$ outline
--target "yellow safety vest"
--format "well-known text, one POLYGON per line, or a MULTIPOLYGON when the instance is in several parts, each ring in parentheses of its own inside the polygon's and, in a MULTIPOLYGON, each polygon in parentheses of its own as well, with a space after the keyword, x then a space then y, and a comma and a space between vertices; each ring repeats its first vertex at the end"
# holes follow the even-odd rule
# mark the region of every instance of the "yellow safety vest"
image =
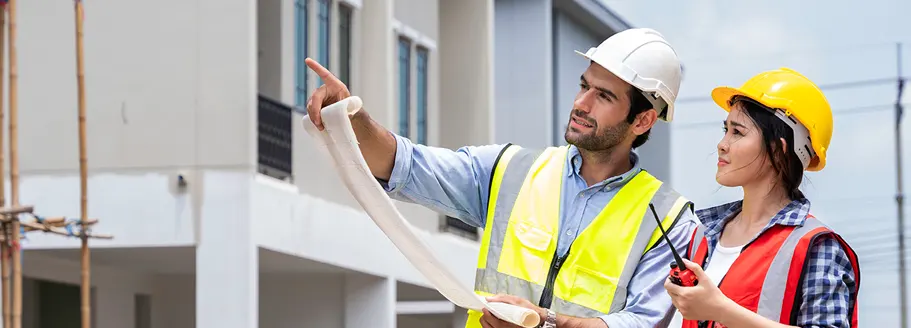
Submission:
MULTIPOLYGON (((626 305, 627 285, 642 256, 663 240, 657 223, 648 207, 649 202, 654 205, 666 230, 670 229, 686 209, 692 210, 692 203, 651 175, 643 170, 624 185, 591 224, 584 229, 573 242, 570 250, 564 258, 556 254, 562 185, 568 147, 552 147, 542 150, 532 150, 510 145, 505 148, 496 162, 491 182, 486 224, 480 250, 474 290, 480 295, 508 294, 520 297, 561 314, 579 317, 596 317, 622 310, 626 305)), ((479 327, 481 312, 470 310, 466 327, 479 327)))

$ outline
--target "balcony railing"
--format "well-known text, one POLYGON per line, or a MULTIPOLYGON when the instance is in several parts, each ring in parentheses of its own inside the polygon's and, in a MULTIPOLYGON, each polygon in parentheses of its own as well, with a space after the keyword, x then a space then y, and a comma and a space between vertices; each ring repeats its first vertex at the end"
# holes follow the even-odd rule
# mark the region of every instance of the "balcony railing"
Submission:
POLYGON ((263 174, 291 182, 292 176, 292 110, 290 106, 259 94, 258 103, 258 171, 263 174))
POLYGON ((453 217, 445 216, 443 220, 441 229, 442 231, 451 233, 473 240, 479 240, 479 229, 465 223, 458 219, 453 217))

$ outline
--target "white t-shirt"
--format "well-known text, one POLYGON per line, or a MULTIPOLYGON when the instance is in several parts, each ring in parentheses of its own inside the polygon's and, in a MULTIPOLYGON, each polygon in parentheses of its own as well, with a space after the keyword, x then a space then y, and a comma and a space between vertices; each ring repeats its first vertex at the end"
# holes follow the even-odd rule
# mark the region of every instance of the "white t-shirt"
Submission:
MULTIPOLYGON (((743 247, 744 246, 728 247, 724 247, 719 244, 714 249, 711 257, 711 261, 705 271, 706 275, 717 285, 728 271, 734 262, 739 256, 743 247)), ((675 313, 668 327, 671 328, 678 328, 682 327, 682 316, 678 311, 674 310, 675 313)))

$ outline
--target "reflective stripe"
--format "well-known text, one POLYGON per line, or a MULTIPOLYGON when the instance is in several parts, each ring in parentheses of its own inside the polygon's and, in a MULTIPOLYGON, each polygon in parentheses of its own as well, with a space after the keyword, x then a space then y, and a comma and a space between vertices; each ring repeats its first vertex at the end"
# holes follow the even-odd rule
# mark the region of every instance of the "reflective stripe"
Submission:
POLYGON ((506 294, 516 296, 525 299, 535 301, 539 298, 543 291, 544 286, 530 282, 508 275, 499 272, 492 268, 486 268, 476 270, 476 290, 492 294, 506 294))
MULTIPOLYGON (((648 208, 641 222, 632 246, 629 252, 621 274, 618 279, 617 286, 610 308, 610 313, 618 312, 624 308, 627 300, 627 290, 628 284, 642 256, 648 248, 652 236, 656 231, 660 235, 657 222, 652 211, 648 208)), ((679 194, 665 184, 662 183, 652 198, 651 202, 654 206, 657 214, 662 220, 662 225, 666 227, 665 220, 669 215, 667 215, 678 201, 682 199, 679 194)), ((660 243, 664 239, 660 239, 656 242, 660 243)), ((674 219, 676 219, 677 213, 674 213, 674 219)))
POLYGON ((705 225, 699 223, 696 228, 692 239, 691 240, 692 244, 688 250, 687 255, 687 259, 693 260, 696 253, 704 239, 704 234, 706 229, 705 225))
POLYGON ((554 311, 558 313, 570 316, 584 318, 591 318, 603 316, 604 314, 596 310, 588 308, 584 306, 574 303, 570 302, 558 297, 555 297, 553 304, 554 311))
MULTIPOLYGON (((493 269, 488 268, 476 270, 476 282, 481 282, 475 291, 481 294, 507 294, 530 300, 534 300, 540 297, 543 292, 544 286, 536 284, 514 277, 498 272, 493 269), (499 287, 505 286, 505 289, 496 290, 499 287)), ((603 313, 556 297, 553 304, 555 309, 559 308, 561 314, 569 315, 579 317, 594 317, 603 315, 603 313)))
POLYGON ((502 249, 506 233, 510 215, 524 181, 529 171, 536 159, 542 152, 541 150, 534 150, 519 148, 510 159, 504 172, 503 177, 497 192, 497 198, 493 210, 495 214, 487 219, 493 222, 487 254, 487 267, 496 270, 499 264, 500 256, 500 250, 502 249))
POLYGON ((486 242, 490 240, 494 222, 493 217, 490 213, 494 213, 498 199, 497 191, 501 185, 506 168, 511 159, 520 147, 507 144, 501 151, 494 164, 493 172, 491 172, 490 187, 490 193, 488 197, 488 202, 485 227, 483 229, 482 242, 480 246, 477 267, 482 268, 487 267, 487 256, 489 244, 490 243, 486 242))
POLYGON ((760 315, 775 321, 779 321, 781 314, 785 291, 787 285, 786 283, 796 247, 801 238, 814 229, 823 227, 822 223, 815 219, 807 219, 803 226, 793 229, 779 249, 770 266, 765 276, 761 290, 757 312, 760 315))

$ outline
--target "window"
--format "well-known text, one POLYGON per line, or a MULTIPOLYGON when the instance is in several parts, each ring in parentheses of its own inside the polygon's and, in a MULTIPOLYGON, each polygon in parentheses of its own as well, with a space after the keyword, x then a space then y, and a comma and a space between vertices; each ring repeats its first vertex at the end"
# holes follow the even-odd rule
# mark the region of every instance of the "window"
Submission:
POLYGON ((417 109, 416 113, 417 125, 417 143, 427 145, 427 107, 428 103, 427 99, 428 89, 427 82, 428 68, 428 49, 419 46, 416 51, 417 59, 417 86, 416 84, 417 92, 417 109))
POLYGON ((300 106, 305 106, 307 99, 307 68, 305 62, 307 55, 308 32, 307 25, 308 10, 307 5, 308 0, 296 0, 295 5, 295 69, 295 105, 300 106))
POLYGON ((409 133, 410 115, 410 58, 411 42, 406 38, 399 38, 398 47, 399 69, 398 103, 399 107, 399 134, 406 138, 410 137, 409 133))
POLYGON ((351 32, 352 8, 345 5, 339 5, 339 79, 348 86, 349 90, 351 89, 350 83, 351 57, 351 32))
MULTIPOLYGON (((330 67, 329 59, 330 59, 329 53, 330 27, 329 25, 330 21, 330 0, 318 0, 318 61, 325 67, 330 67)), ((322 85, 324 83, 320 77, 318 85, 322 85)))

